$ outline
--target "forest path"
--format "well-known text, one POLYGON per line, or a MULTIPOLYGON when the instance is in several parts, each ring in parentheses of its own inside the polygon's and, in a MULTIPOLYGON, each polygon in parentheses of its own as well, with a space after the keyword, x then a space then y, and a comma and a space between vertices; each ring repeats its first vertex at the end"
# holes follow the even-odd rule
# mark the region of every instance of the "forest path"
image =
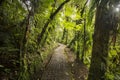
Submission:
POLYGON ((54 50, 54 54, 53 54, 51 59, 48 65, 47 66, 46 70, 44 71, 42 76, 41 80, 72 80, 72 76, 69 64, 68 65, 68 60, 66 54, 65 56, 65 51, 64 50, 66 46, 62 44, 59 44, 59 47, 54 50))

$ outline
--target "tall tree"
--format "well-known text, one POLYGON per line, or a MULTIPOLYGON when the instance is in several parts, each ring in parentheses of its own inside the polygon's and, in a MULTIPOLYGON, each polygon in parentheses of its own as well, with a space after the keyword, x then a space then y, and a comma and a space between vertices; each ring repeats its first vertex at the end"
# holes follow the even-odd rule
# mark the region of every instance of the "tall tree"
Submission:
POLYGON ((94 0, 96 4, 96 14, 95 25, 93 38, 93 42, 92 55, 90 68, 89 73, 88 80, 105 80, 105 74, 107 67, 107 63, 108 51, 109 35, 110 31, 114 28, 113 27, 111 23, 111 20, 113 15, 111 11, 112 9, 110 0, 94 0))

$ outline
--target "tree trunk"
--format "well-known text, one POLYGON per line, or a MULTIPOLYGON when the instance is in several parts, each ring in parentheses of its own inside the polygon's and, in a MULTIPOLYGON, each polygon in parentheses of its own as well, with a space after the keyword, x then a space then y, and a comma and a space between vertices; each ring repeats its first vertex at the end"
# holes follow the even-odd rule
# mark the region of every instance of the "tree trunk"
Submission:
POLYGON ((66 39, 65 44, 69 43, 68 42, 68 30, 66 28, 66 39))
POLYGON ((76 57, 76 61, 79 62, 80 60, 79 56, 80 54, 80 44, 78 40, 77 44, 77 48, 76 57))
POLYGON ((82 62, 84 62, 84 58, 86 45, 86 19, 84 19, 84 30, 83 43, 83 49, 81 59, 82 62))
POLYGON ((93 42, 92 55, 90 68, 89 73, 88 80, 105 80, 105 78, 104 78, 107 66, 108 49, 109 45, 108 47, 109 40, 110 24, 108 18, 108 14, 109 14, 106 9, 105 7, 107 6, 100 6, 100 4, 97 8, 96 16, 95 29, 94 28, 93 42))
POLYGON ((64 42, 66 30, 64 27, 62 38, 63 43, 64 42))

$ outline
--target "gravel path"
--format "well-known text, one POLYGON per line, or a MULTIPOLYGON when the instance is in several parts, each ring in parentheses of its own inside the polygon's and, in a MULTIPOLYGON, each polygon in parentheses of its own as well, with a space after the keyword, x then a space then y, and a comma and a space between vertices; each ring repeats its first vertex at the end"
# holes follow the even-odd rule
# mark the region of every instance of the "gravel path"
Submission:
POLYGON ((44 72, 42 77, 41 80, 72 80, 71 72, 70 67, 68 64, 68 61, 66 55, 64 53, 65 45, 59 44, 60 46, 57 48, 55 50, 50 62, 49 63, 45 71, 44 72))

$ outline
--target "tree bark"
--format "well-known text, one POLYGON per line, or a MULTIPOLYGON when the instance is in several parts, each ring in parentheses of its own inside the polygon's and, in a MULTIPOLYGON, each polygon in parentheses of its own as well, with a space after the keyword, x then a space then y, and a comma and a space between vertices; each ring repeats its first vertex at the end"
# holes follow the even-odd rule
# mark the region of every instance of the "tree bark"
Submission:
POLYGON ((107 6, 100 6, 100 4, 97 8, 96 16, 95 29, 94 28, 93 42, 92 55, 90 68, 89 73, 88 80, 105 80, 105 74, 107 66, 108 48, 109 46, 108 47, 109 39, 110 25, 109 21, 107 17, 109 13, 107 11, 105 7, 107 6), (106 14, 107 12, 107 16, 106 14))
POLYGON ((83 49, 81 59, 82 62, 84 62, 84 58, 86 45, 86 19, 84 19, 84 30, 83 43, 83 49))

